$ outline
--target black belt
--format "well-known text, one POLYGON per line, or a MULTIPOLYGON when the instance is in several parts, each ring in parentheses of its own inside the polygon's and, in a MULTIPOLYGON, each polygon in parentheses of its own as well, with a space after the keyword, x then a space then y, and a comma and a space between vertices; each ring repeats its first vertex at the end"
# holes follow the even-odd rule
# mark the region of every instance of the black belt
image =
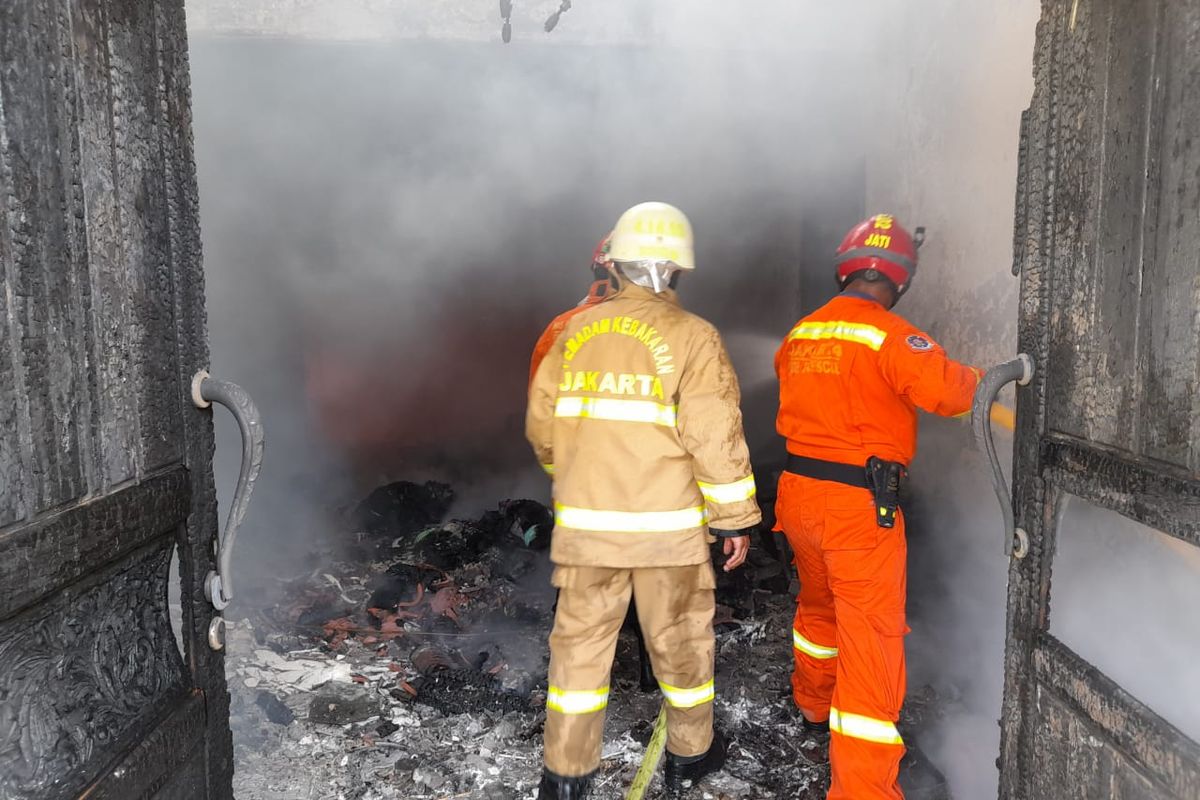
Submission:
POLYGON ((865 466, 859 466, 804 457, 789 453, 787 458, 786 471, 798 475, 821 480, 826 480, 864 489, 871 489, 867 477, 867 472, 865 466))

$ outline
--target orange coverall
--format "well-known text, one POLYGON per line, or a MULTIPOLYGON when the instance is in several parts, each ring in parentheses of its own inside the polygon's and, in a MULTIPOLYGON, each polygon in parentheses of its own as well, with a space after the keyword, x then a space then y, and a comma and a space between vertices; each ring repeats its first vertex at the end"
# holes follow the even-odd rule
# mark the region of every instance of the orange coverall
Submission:
MULTIPOLYGON (((793 632, 794 653, 793 692, 795 703, 810 722, 830 722, 831 800, 866 800, 902 797, 897 778, 904 745, 895 726, 905 694, 905 653, 906 545, 902 512, 893 528, 878 527, 872 494, 865 488, 783 472, 778 489, 776 516, 794 551, 800 586, 793 632)), ((918 408, 948 417, 968 413, 981 371, 955 362, 925 334, 866 295, 846 291, 796 325, 780 347, 774 364, 781 384, 777 431, 786 438, 789 454, 852 465, 864 465, 871 456, 908 465, 916 450, 918 408)))
POLYGON ((611 295, 611 286, 608 280, 594 281, 589 290, 587 296, 578 305, 567 310, 553 319, 536 342, 531 358, 529 380, 530 385, 541 362, 549 352, 565 328, 568 321, 575 315, 590 307, 602 302, 611 295))

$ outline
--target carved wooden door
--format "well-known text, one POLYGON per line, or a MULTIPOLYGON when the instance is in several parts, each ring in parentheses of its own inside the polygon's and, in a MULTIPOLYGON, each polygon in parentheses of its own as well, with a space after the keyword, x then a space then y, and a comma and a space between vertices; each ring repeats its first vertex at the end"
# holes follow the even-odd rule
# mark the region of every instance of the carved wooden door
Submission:
MULTIPOLYGON (((1019 349, 1033 356, 1038 370, 1031 386, 1019 391, 1014 490, 1017 523, 1028 535, 1028 553, 1011 561, 1000 792, 1002 799, 1200 798, 1200 746, 1163 717, 1183 712, 1168 700, 1153 708, 1081 655, 1073 627, 1050 632, 1067 599, 1054 589, 1064 589, 1063 519, 1070 504, 1087 504, 1113 513, 1084 532, 1084 546, 1095 547, 1108 530, 1132 538, 1132 520, 1185 556, 1200 543, 1200 192, 1200 4, 1181 0, 1045 0, 1035 57, 1036 94, 1023 122, 1015 265, 1022 272, 1019 349)), ((1115 657, 1144 645, 1139 627, 1092 618, 1091 625, 1105 625, 1102 655, 1115 657)), ((1124 593, 1129 602, 1138 602, 1139 583, 1128 576, 1135 564, 1108 563, 1110 579, 1088 586, 1096 603, 1103 593, 1124 593)), ((1196 608, 1149 607, 1145 622, 1194 619, 1196 608)), ((1142 687, 1159 678, 1152 668, 1134 676, 1142 687)), ((1195 647, 1194 641, 1156 642, 1157 647, 1195 647)))
POLYGON ((207 361, 183 0, 5 0, 0 3, 0 798, 214 798, 231 796, 232 757, 222 656, 206 642, 213 613, 201 586, 213 563, 212 544, 216 523, 211 464, 213 445, 210 412, 195 409, 189 397, 191 378, 207 361), (168 608, 169 567, 177 553, 182 587, 182 624, 174 631, 168 608))

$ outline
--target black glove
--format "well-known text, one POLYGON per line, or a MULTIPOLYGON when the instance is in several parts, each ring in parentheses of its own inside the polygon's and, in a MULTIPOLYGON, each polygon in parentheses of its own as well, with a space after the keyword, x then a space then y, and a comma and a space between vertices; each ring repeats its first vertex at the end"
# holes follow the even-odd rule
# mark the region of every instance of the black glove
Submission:
POLYGON ((759 525, 754 525, 749 527, 737 530, 727 530, 712 528, 709 529, 711 533, 719 538, 735 538, 743 536, 750 536, 759 530, 759 525))

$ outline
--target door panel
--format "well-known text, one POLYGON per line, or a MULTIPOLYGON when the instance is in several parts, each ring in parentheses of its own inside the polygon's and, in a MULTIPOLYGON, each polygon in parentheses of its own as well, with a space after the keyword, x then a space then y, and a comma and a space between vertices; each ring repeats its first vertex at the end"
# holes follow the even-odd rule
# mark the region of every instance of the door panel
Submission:
POLYGON ((165 589, 173 542, 168 535, 101 571, 60 590, 25 613, 0 623, 0 685, 8 721, 21 735, 5 752, 0 770, 0 797, 74 796, 71 789, 92 779, 144 735, 186 694, 183 665, 167 620, 165 589), (63 776, 76 776, 63 787, 63 776))
POLYGON ((214 611, 203 595, 202 580, 213 567, 212 544, 216 523, 211 467, 211 412, 194 409, 190 397, 191 376, 208 365, 182 0, 8 0, 0 9, 0 798, 222 798, 231 796, 232 755, 222 657, 207 644, 214 611), (167 605, 171 557, 179 554, 183 615, 181 655, 167 605))
MULTIPOLYGON (((1014 458, 1014 500, 1018 524, 1030 535, 1030 552, 1010 565, 1000 796, 1004 798, 1200 798, 1200 746, 1049 633, 1057 527, 1064 498, 1072 494, 1175 537, 1187 546, 1200 546, 1200 313, 1200 184, 1200 5, 1174 0, 1044 0, 1034 61, 1035 93, 1023 125, 1018 193, 1017 264, 1022 274, 1018 347, 1033 356, 1038 368, 1033 384, 1018 392, 1018 427, 1014 458)), ((1120 631, 1113 630, 1113 647, 1120 647, 1120 631)), ((1155 613, 1178 614, 1178 608, 1160 608, 1155 613)))

